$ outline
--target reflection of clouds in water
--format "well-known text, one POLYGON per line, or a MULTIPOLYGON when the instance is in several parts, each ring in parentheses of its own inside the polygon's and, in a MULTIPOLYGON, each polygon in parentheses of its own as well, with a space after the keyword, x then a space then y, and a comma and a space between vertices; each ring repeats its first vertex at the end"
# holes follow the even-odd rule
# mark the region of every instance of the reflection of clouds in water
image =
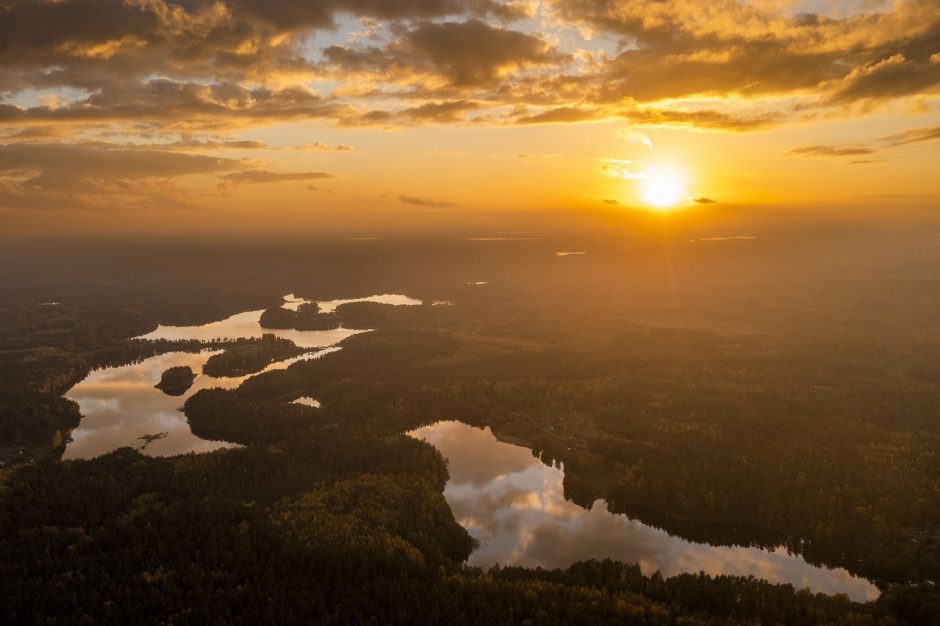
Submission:
MULTIPOLYGON (((237 314, 223 320, 196 326, 160 326, 152 332, 137 338, 149 340, 197 340, 206 342, 217 339, 228 340, 243 338, 257 338, 269 333, 292 341, 300 348, 318 348, 334 346, 349 337, 365 331, 361 330, 341 328, 329 330, 303 331, 291 329, 266 329, 261 327, 259 322, 263 310, 254 310, 237 314)), ((392 305, 421 305, 422 301, 398 294, 383 294, 368 297, 317 302, 320 313, 330 313, 343 304, 358 302, 371 302, 392 305)), ((308 301, 288 293, 282 306, 295 311, 302 304, 308 301)))
POLYGON ((456 422, 443 422, 409 433, 436 446, 448 460, 451 478, 444 493, 458 521, 481 543, 468 560, 471 565, 485 567, 497 563, 532 567, 563 568, 579 560, 611 558, 639 565, 646 575, 658 571, 667 577, 684 572, 752 576, 827 593, 846 593, 855 600, 874 599, 879 593, 873 585, 840 569, 818 568, 780 548, 773 550, 708 545, 690 542, 617 514, 611 514, 600 499, 587 511, 563 498, 563 470, 544 465, 526 449, 497 441, 489 430, 481 430, 456 422))
POLYGON ((284 302, 282 305, 283 308, 290 310, 297 311, 299 306, 307 302, 305 299, 296 297, 293 293, 284 296, 284 302))
POLYGON ((196 340, 206 342, 217 339, 230 340, 241 338, 259 338, 265 334, 274 334, 279 337, 291 340, 300 348, 315 348, 332 346, 353 335, 364 331, 340 328, 331 330, 313 331, 300 331, 292 329, 266 329, 261 327, 259 322, 262 310, 236 314, 224 320, 199 326, 160 326, 154 331, 138 338, 148 340, 162 339, 175 341, 186 340, 196 340))
POLYGON ((119 408, 119 403, 117 398, 92 398, 87 397, 83 398, 74 398, 79 407, 80 413, 85 414, 95 411, 109 411, 116 412, 119 408))
POLYGON ((329 313, 333 312, 340 306, 344 304, 363 302, 368 302, 399 306, 410 306, 421 305, 423 301, 399 294, 382 294, 362 298, 342 299, 318 302, 320 312, 325 313, 329 313))
POLYGON ((80 426, 73 430, 63 458, 92 458, 123 446, 140 447, 140 437, 159 432, 167 435, 151 442, 146 448, 146 453, 155 456, 208 451, 231 445, 223 442, 205 441, 193 435, 184 416, 179 410, 187 397, 206 387, 235 387, 243 379, 217 379, 203 375, 197 376, 192 387, 181 396, 167 396, 154 387, 166 369, 177 365, 188 366, 198 373, 214 351, 195 354, 174 352, 156 356, 135 364, 93 371, 86 379, 73 387, 65 396, 79 403, 83 416, 80 426))
MULTIPOLYGON (((220 351, 207 351, 197 354, 177 352, 162 354, 131 365, 95 370, 65 395, 78 403, 83 416, 80 426, 73 430, 63 458, 91 458, 124 446, 139 447, 139 437, 157 432, 167 432, 166 436, 147 445, 146 453, 157 457, 192 452, 205 452, 233 445, 223 442, 203 440, 192 433, 185 417, 180 410, 188 397, 205 388, 236 388, 251 375, 215 378, 204 374, 197 375, 191 388, 180 396, 168 396, 154 387, 166 369, 176 366, 187 366, 200 373, 207 359, 220 351)), ((283 369, 297 361, 320 357, 341 348, 335 347, 269 364, 263 371, 283 369)))
MULTIPOLYGON (((440 450, 443 456, 448 459, 448 468, 450 476, 449 488, 455 488, 468 483, 476 487, 490 483, 504 475, 516 474, 530 467, 542 464, 527 449, 516 446, 503 445, 496 447, 487 445, 492 438, 491 431, 469 427, 458 422, 442 422, 433 426, 419 429, 412 433, 415 437, 426 440, 440 450)), ((529 476, 533 479, 540 479, 540 473, 534 473, 529 476)), ((518 485, 519 479, 517 475, 514 479, 518 485)))
MULTIPOLYGON (((159 456, 208 451, 233 445, 198 438, 191 431, 185 417, 180 410, 186 399, 200 390, 213 387, 230 389, 238 387, 248 376, 216 378, 199 373, 210 356, 219 351, 207 351, 197 354, 177 352, 158 355, 130 365, 95 370, 66 393, 66 397, 77 402, 83 417, 79 427, 73 430, 63 458, 88 458, 101 455, 123 446, 140 447, 140 437, 159 432, 167 435, 149 442, 145 450, 148 455, 159 456), (175 366, 188 366, 198 374, 192 386, 181 396, 168 396, 154 387, 166 370, 175 366)), ((262 372, 284 369, 295 362, 322 357, 341 349, 337 344, 350 336, 367 331, 352 329, 339 329, 324 331, 272 330, 260 328, 261 310, 236 314, 224 320, 199 326, 177 327, 159 326, 155 331, 139 338, 151 339, 211 341, 258 337, 268 332, 290 340, 300 347, 322 350, 271 363, 262 372)), ((398 295, 380 295, 361 299, 339 300, 321 303, 322 310, 329 311, 346 302, 367 301, 398 305, 417 305, 422 301, 398 295)), ((284 306, 295 310, 307 300, 287 294, 284 306)))

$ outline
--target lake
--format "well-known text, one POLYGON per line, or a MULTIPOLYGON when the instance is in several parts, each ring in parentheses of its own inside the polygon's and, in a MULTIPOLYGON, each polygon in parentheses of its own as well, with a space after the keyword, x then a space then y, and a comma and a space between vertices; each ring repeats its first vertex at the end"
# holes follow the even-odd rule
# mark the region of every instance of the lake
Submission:
POLYGON ((562 569, 580 560, 609 558, 639 565, 645 575, 658 571, 666 577, 682 573, 753 576, 777 583, 789 583, 796 587, 829 594, 844 593, 858 602, 878 598, 879 590, 871 583, 840 568, 817 567, 781 548, 770 550, 753 547, 713 546, 684 540, 620 514, 611 514, 602 500, 597 500, 589 511, 563 498, 563 468, 547 466, 527 448, 498 441, 489 429, 480 429, 455 421, 443 421, 408 433, 435 446, 448 461, 450 477, 444 494, 457 520, 480 543, 467 562, 484 568, 495 564, 562 569))
MULTIPOLYGON (((186 399, 200 390, 208 388, 236 388, 249 376, 216 378, 201 373, 203 365, 215 351, 205 351, 200 353, 170 352, 128 365, 96 369, 64 395, 78 404, 83 417, 79 426, 72 431, 63 459, 92 458, 126 446, 134 447, 151 456, 165 456, 196 452, 207 452, 234 444, 201 439, 193 434, 181 409, 186 399), (164 371, 175 366, 189 366, 197 375, 192 387, 180 396, 168 396, 155 387, 164 371)), ((262 328, 259 322, 263 309, 236 314, 223 320, 195 326, 162 326, 138 338, 146 340, 235 340, 241 338, 257 338, 267 333, 292 340, 298 347, 311 349, 310 353, 270 363, 263 371, 284 369, 298 360, 323 357, 340 349, 339 344, 347 338, 368 330, 343 328, 320 331, 307 331, 262 328)), ((421 301, 399 294, 383 294, 359 298, 318 302, 321 312, 328 313, 345 304, 356 302, 374 302, 392 305, 420 305, 421 301)), ((284 298, 284 307, 294 310, 307 301, 289 294, 284 298)), ((310 398, 303 402, 312 406, 317 400, 310 398)))
MULTIPOLYGON (((435 446, 449 462, 450 478, 444 494, 457 519, 480 543, 469 559, 469 565, 485 567, 495 564, 563 568, 579 560, 608 558, 638 564, 646 575, 658 571, 667 576, 685 572, 750 576, 830 594, 843 593, 860 602, 878 597, 876 586, 841 569, 817 567, 783 549, 716 546, 684 540, 620 514, 611 514, 600 499, 588 510, 564 499, 563 468, 547 466, 526 448, 498 441, 489 429, 481 429, 447 420, 408 433, 435 446)), ((200 373, 205 362, 218 351, 208 350, 199 353, 169 352, 127 365, 94 370, 65 395, 79 404, 83 419, 71 434, 63 459, 92 458, 127 445, 153 456, 208 452, 234 444, 201 439, 192 433, 181 408, 187 398, 203 388, 236 388, 249 376, 217 378, 200 373), (191 388, 180 396, 170 396, 154 387, 165 370, 175 366, 189 366, 197 375, 191 388)), ((299 360, 325 357, 340 349, 342 340, 368 330, 340 328, 323 331, 271 330, 260 327, 261 309, 237 314, 223 320, 197 326, 161 326, 139 339, 192 340, 233 340, 271 333, 291 340, 312 352, 268 364, 264 371, 283 369, 299 360)), ((398 306, 421 305, 421 301, 401 295, 385 294, 361 298, 318 302, 324 314, 350 302, 376 302, 398 306)), ((289 293, 283 305, 294 310, 306 301, 289 293)), ((315 398, 303 396, 293 401, 313 407, 321 406, 315 398)))

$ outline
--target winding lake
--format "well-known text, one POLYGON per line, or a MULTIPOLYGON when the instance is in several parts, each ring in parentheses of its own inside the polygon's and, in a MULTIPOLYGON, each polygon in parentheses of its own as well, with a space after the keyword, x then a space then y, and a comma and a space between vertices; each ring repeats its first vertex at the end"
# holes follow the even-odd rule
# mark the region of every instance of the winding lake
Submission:
POLYGON ((767 550, 761 548, 714 546, 687 541, 619 514, 611 514, 602 500, 597 500, 589 511, 563 498, 563 469, 547 466, 526 448, 498 441, 489 429, 480 429, 455 421, 443 421, 408 433, 435 446, 448 461, 450 477, 444 494, 457 520, 480 544, 468 559, 470 565, 485 567, 496 564, 551 568, 564 568, 579 560, 609 558, 637 564, 646 575, 659 571, 663 576, 703 572, 712 575, 747 575, 829 594, 844 593, 856 601, 866 601, 878 597, 879 590, 867 580, 851 575, 848 571, 815 566, 783 549, 767 550))
MULTIPOLYGON (((201 439, 193 434, 181 409, 186 399, 203 388, 236 388, 249 376, 216 378, 201 373, 203 365, 217 351, 205 351, 200 353, 170 352, 129 365, 96 369, 64 395, 78 404, 83 417, 78 427, 72 431, 64 453, 63 459, 92 458, 126 446, 134 447, 151 456, 165 456, 195 452, 206 452, 234 445, 228 443, 201 439), (197 375, 191 388, 181 395, 170 397, 155 387, 164 371, 175 366, 189 366, 197 375)), ((321 331, 305 331, 262 328, 259 322, 263 309, 236 314, 223 320, 196 326, 162 326, 138 339, 149 340, 232 340, 255 337, 270 333, 293 341, 297 346, 317 351, 269 364, 263 371, 282 369, 299 360, 322 357, 341 349, 339 345, 344 339, 368 330, 343 328, 321 331)), ((392 305, 420 305, 421 301, 403 295, 383 294, 369 297, 318 302, 321 312, 328 313, 345 304, 356 302, 374 302, 392 305)), ((283 306, 293 310, 308 301, 290 294, 285 297, 283 306)), ((313 406, 316 400, 308 397, 303 403, 313 406)))
MULTIPOLYGON (((610 558, 638 564, 646 575, 659 570, 665 577, 683 572, 746 575, 831 594, 843 593, 860 602, 878 597, 879 591, 869 581, 850 575, 846 570, 816 567, 782 549, 719 547, 687 541, 619 514, 611 514, 600 499, 588 511, 563 498, 563 469, 546 466, 526 448, 501 442, 489 431, 449 420, 408 433, 435 446, 449 462, 450 478, 444 494, 458 520, 480 543, 467 562, 473 566, 506 565, 565 567, 578 560, 610 558)), ((65 395, 78 403, 83 417, 67 444, 64 459, 91 458, 125 446, 136 447, 147 455, 160 456, 209 451, 234 445, 201 439, 192 433, 181 408, 187 398, 202 389, 214 387, 236 388, 249 376, 217 378, 201 373, 203 365, 216 351, 207 350, 199 353, 169 352, 128 365, 94 370, 65 395), (154 388, 164 371, 175 366, 189 366, 197 375, 191 388, 175 397, 154 388)), ((260 328, 261 309, 233 315, 227 319, 198 326, 161 326, 139 339, 193 340, 232 340, 272 333, 312 352, 269 364, 264 371, 283 369, 298 360, 323 357, 338 350, 343 339, 368 330, 340 328, 324 331, 271 330, 260 328)), ((365 301, 396 305, 419 305, 422 301, 400 295, 386 294, 363 298, 318 302, 321 311, 327 313, 346 303, 365 301)), ((294 309, 307 301, 290 294, 285 297, 284 307, 294 309)), ((300 397, 293 401, 318 408, 316 398, 300 397)))

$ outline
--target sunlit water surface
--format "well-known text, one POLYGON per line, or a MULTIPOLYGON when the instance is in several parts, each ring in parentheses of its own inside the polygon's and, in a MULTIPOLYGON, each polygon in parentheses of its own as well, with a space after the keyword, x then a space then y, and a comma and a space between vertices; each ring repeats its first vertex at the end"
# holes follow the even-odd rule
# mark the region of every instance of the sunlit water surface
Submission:
MULTIPOLYGON (((879 591, 867 581, 853 576, 843 569, 818 568, 781 549, 715 547, 683 540, 619 514, 611 514, 600 499, 587 511, 563 498, 563 469, 545 466, 526 448, 499 442, 492 433, 457 422, 442 422, 408 433, 437 447, 449 462, 450 480, 444 492, 457 520, 480 542, 468 561, 472 566, 507 565, 565 567, 579 560, 608 558, 637 563, 647 575, 657 571, 667 576, 684 572, 747 575, 826 593, 844 593, 859 601, 875 598, 879 591)), ((94 370, 65 395, 79 404, 83 417, 66 447, 64 459, 91 458, 128 445, 154 457, 208 451, 234 445, 195 437, 180 409, 187 398, 200 390, 214 387, 237 388, 246 377, 216 378, 200 373, 213 351, 197 353, 172 352, 155 356, 133 364, 94 370), (166 369, 188 365, 197 375, 191 388, 180 396, 169 396, 154 387, 166 369)), ((260 310, 237 314, 219 322, 187 327, 161 326, 140 339, 202 340, 257 337, 270 332, 316 351, 270 364, 264 371, 282 369, 299 360, 322 357, 340 349, 339 342, 364 330, 342 328, 324 331, 270 330, 259 327, 260 310)), ((398 305, 418 305, 422 302, 405 296, 385 294, 368 298, 319 302, 320 311, 328 314, 344 303, 364 301, 398 305)), ((289 294, 283 306, 294 310, 306 301, 289 294)), ((319 401, 303 396, 294 402, 318 408, 319 401)))
POLYGON ((796 587, 829 594, 844 593, 858 602, 876 598, 880 593, 873 584, 844 570, 815 566, 781 548, 775 549, 715 546, 687 541, 619 514, 611 514, 600 499, 588 511, 563 498, 563 469, 547 466, 528 449, 498 441, 488 428, 484 430, 453 421, 446 421, 415 430, 410 435, 434 445, 448 461, 450 478, 444 493, 456 519, 480 544, 468 559, 470 565, 485 567, 496 564, 551 568, 564 568, 579 560, 608 558, 638 564, 647 576, 659 570, 664 576, 703 572, 712 575, 751 575, 776 583, 789 583, 796 587))
MULTIPOLYGON (((66 397, 76 402, 83 417, 79 426, 72 431, 63 458, 68 459, 95 457, 125 446, 135 447, 152 456, 164 456, 195 452, 206 452, 234 444, 201 439, 193 434, 181 409, 186 399, 200 390, 208 388, 236 388, 249 376, 216 378, 202 373, 202 368, 214 351, 205 351, 200 353, 170 352, 128 365, 94 370, 66 393, 66 397), (155 388, 165 370, 176 366, 189 366, 197 375, 192 387, 180 396, 170 396, 155 388)), ((284 369, 298 360, 322 357, 336 351, 343 340, 367 330, 342 328, 322 331, 305 331, 262 328, 259 323, 262 310, 236 314, 224 320, 197 326, 160 326, 154 331, 138 338, 148 340, 231 340, 261 336, 270 333, 293 341, 297 346, 317 351, 269 364, 264 371, 284 369)), ((401 295, 384 294, 362 298, 319 302, 321 313, 333 312, 340 305, 355 302, 374 302, 392 305, 420 305, 421 301, 401 295)), ((290 294, 285 297, 284 307, 294 310, 307 301, 290 294)), ((319 406, 314 398, 301 399, 303 404, 319 406)))

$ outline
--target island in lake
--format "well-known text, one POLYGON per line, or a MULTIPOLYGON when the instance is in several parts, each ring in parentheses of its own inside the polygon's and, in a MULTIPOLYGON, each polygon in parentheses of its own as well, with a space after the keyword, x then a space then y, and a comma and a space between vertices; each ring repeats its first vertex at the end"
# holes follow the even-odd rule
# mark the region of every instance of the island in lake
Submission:
POLYGON ((192 369, 188 366, 174 366, 164 371, 159 382, 154 386, 170 396, 181 396, 192 386, 196 376, 192 369))

